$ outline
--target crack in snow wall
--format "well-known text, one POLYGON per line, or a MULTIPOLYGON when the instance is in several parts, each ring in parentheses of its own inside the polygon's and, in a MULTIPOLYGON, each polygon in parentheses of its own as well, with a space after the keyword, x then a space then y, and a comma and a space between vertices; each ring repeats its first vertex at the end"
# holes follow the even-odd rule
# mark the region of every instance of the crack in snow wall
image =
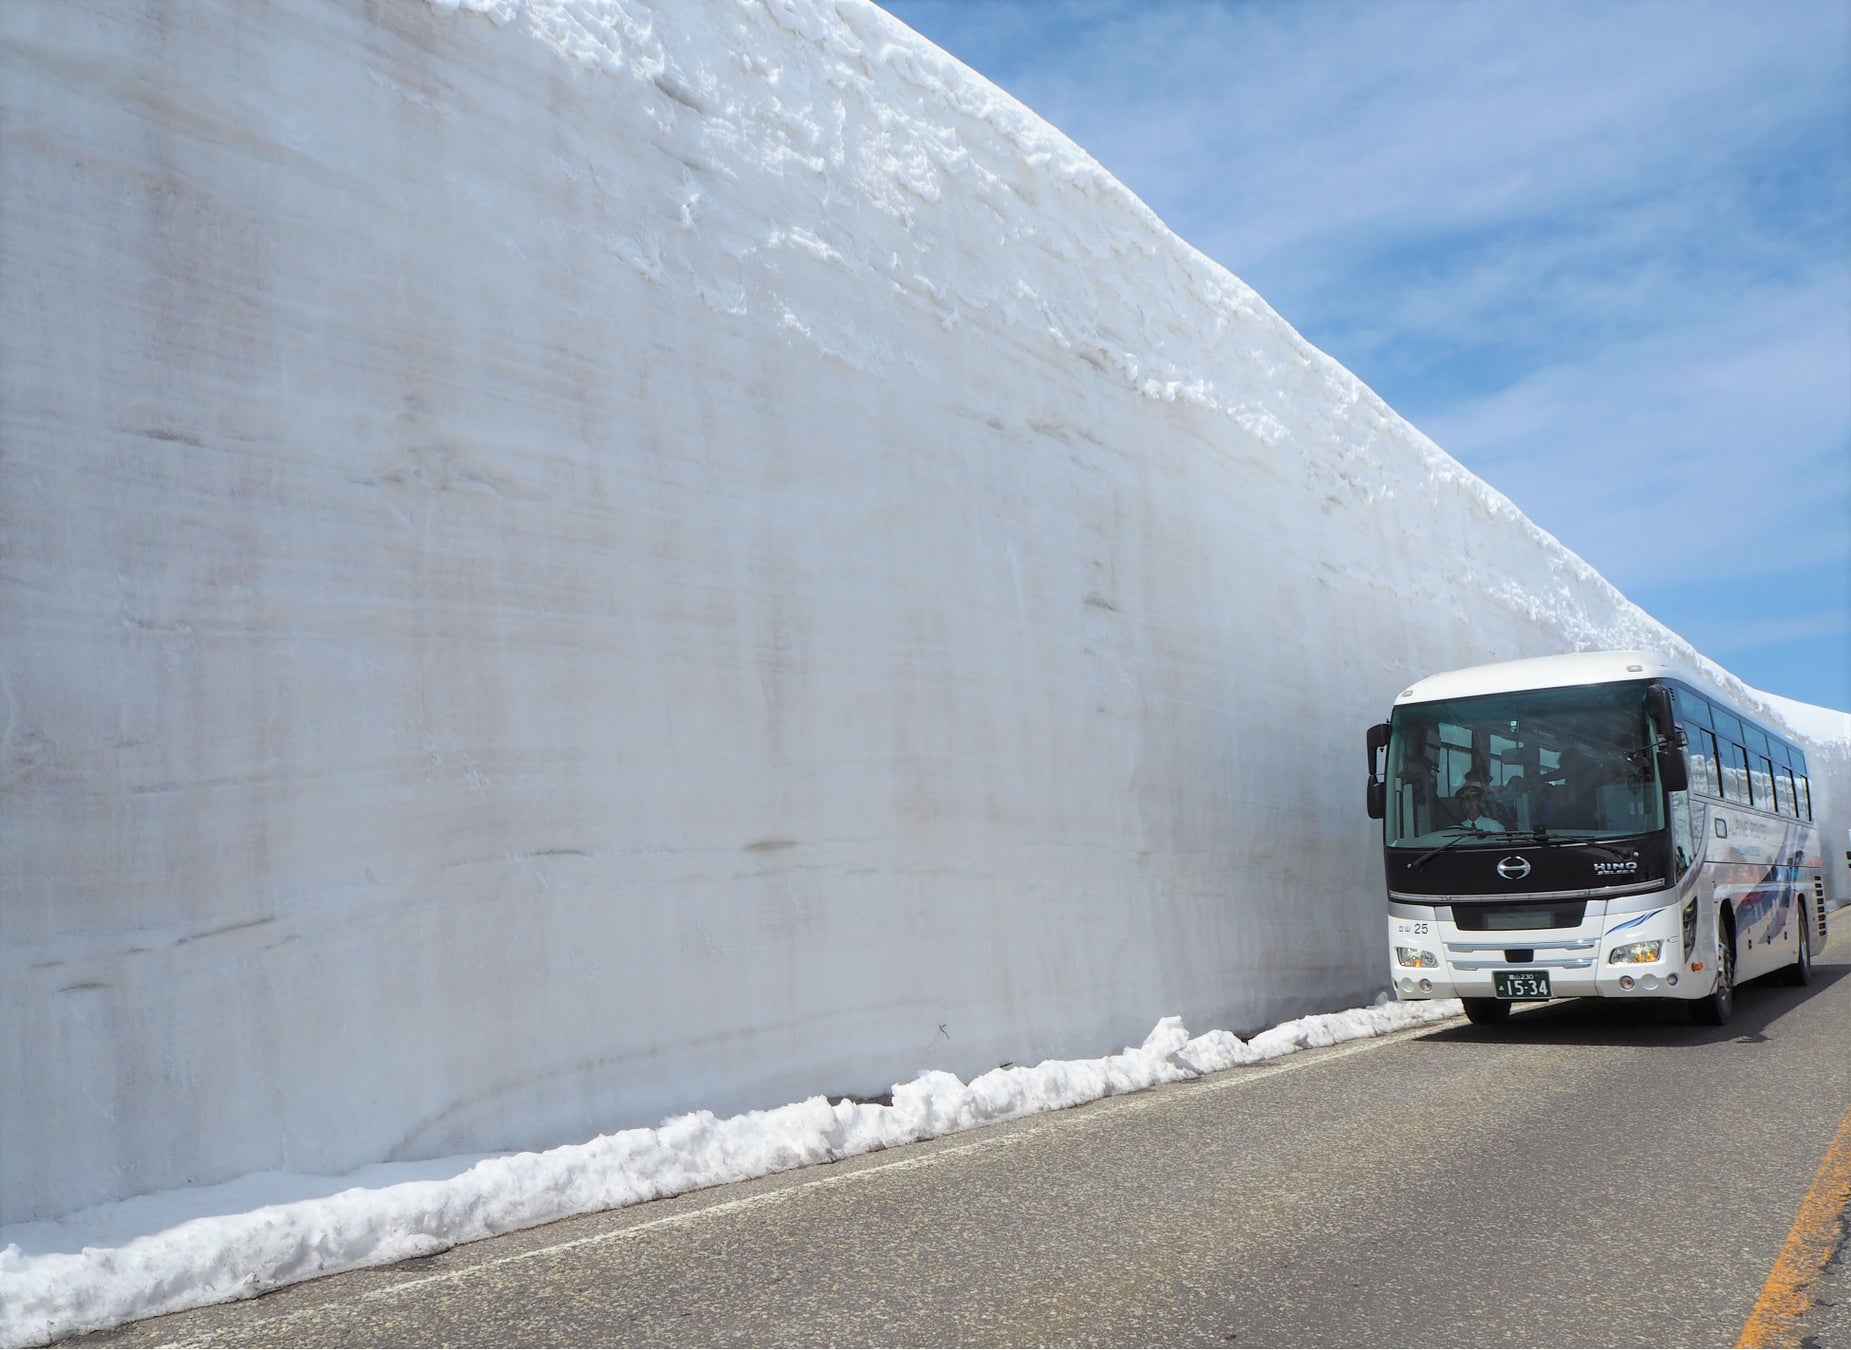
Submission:
POLYGON ((1162 1016, 1243 1030, 1368 999, 1383 974, 1378 836, 1361 808, 1361 731, 1420 672, 1578 647, 1686 647, 1424 438, 1036 116, 867 4, 805 1, 161 4, 0 5, 0 321, 0 625, 0 1011, 0 1222, 18 1222, 125 1195, 278 1168, 335 1174, 374 1161, 569 1142, 699 1107, 723 1112, 1125 1045, 1162 1016))

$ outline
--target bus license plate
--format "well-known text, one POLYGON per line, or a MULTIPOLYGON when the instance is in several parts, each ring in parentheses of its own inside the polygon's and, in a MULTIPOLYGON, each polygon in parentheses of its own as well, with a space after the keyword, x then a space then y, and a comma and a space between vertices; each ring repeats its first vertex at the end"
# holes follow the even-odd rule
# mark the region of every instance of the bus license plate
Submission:
POLYGON ((1551 996, 1549 974, 1545 971, 1496 971, 1494 975, 1494 994, 1501 999, 1519 1001, 1549 1000, 1551 996))

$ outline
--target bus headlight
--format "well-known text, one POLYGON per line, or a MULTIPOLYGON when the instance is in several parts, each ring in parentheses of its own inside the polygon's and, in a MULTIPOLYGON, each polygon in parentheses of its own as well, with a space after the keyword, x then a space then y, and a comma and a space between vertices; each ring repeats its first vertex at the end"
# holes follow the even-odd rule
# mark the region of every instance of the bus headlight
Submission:
POLYGON ((1416 968, 1436 968, 1438 964, 1437 955, 1431 951, 1398 945, 1394 950, 1397 963, 1402 966, 1416 968))
POLYGON ((1608 957, 1609 963, 1622 964, 1635 964, 1657 962, 1660 958, 1663 944, 1662 940, 1651 940, 1631 943, 1617 947, 1611 950, 1608 957))

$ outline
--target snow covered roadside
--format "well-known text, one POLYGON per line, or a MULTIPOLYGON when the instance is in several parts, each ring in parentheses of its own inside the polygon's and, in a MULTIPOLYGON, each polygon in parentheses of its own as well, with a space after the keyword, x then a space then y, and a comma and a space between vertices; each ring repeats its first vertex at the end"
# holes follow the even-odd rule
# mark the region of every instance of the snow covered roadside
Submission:
POLYGON ((0 1345, 31 1345, 184 1308, 245 1298, 294 1281, 438 1252, 458 1244, 579 1214, 629 1205, 958 1132, 1325 1046, 1443 1020, 1461 1012, 1456 1000, 1400 1004, 1383 995, 1375 1006, 1303 1017, 1244 1040, 1219 1029, 1192 1038, 1177 1016, 1163 1018, 1141 1045, 1101 1058, 998 1068, 965 1083, 946 1071, 929 1071, 893 1090, 891 1106, 820 1098, 722 1119, 703 1111, 553 1150, 372 1166, 340 1179, 267 1174, 98 1206, 63 1218, 0 1228, 0 1345))

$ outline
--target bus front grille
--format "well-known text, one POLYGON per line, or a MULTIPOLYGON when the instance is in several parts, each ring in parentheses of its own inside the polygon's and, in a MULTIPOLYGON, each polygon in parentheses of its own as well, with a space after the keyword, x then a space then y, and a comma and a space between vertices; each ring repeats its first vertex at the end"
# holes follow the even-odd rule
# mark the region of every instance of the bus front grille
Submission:
POLYGON ((1477 971, 1519 964, 1529 967, 1562 970, 1585 970, 1595 965, 1599 938, 1565 939, 1552 942, 1535 942, 1525 948, 1506 947, 1502 942, 1473 943, 1449 941, 1445 943, 1446 957, 1453 969, 1461 971, 1477 971))
POLYGON ((1584 920, 1586 905, 1584 900, 1554 902, 1538 901, 1498 904, 1453 904, 1452 909, 1456 928, 1466 932, 1529 931, 1580 927, 1584 920))

